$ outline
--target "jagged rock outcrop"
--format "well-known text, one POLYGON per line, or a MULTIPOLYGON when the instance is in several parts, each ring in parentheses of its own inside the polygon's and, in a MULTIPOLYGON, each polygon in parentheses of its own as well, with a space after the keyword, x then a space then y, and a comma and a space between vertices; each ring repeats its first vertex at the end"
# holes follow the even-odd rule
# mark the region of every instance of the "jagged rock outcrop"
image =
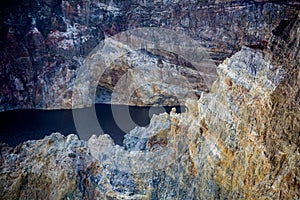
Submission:
POLYGON ((192 98, 197 99, 202 91, 206 93, 216 78, 215 64, 210 58, 205 49, 201 47, 198 42, 168 29, 146 28, 141 28, 116 35, 101 42, 85 60, 82 67, 77 72, 76 78, 73 88, 72 104, 73 108, 85 105, 90 105, 94 102, 106 102, 114 104, 133 105, 138 105, 142 106, 149 105, 183 105, 186 98, 192 98), (103 90, 110 95, 103 95, 103 90), (96 100, 93 99, 96 94, 96 100))
POLYGON ((299 140, 300 126, 299 81, 300 83, 299 62, 300 32, 298 15, 283 28, 276 29, 270 41, 273 41, 269 49, 263 50, 244 47, 231 57, 227 59, 217 68, 218 78, 213 85, 211 93, 203 93, 198 101, 187 100, 186 105, 188 109, 187 113, 177 114, 173 110, 170 115, 164 114, 153 117, 149 128, 137 128, 126 136, 125 147, 116 146, 108 135, 93 136, 88 142, 78 140, 74 135, 64 137, 56 133, 42 140, 25 142, 14 149, 3 145, 1 146, 0 179, 1 198, 8 199, 12 198, 31 199, 37 197, 45 199, 49 198, 62 199, 171 199, 300 199, 300 175, 300 145, 299 140), (289 45, 290 48, 278 50, 289 45))
MULTIPOLYGON (((66 0, 28 0, 20 2, 15 0, 1 2, 0 18, 1 22, 0 31, 1 36, 0 43, 1 72, 0 77, 2 87, 0 89, 1 93, 0 100, 1 110, 20 108, 42 108, 46 109, 59 108, 70 108, 72 93, 72 88, 77 71, 82 66, 82 62, 86 57, 105 37, 114 35, 118 33, 140 27, 160 27, 182 32, 201 43, 210 54, 214 61, 219 63, 240 49, 242 45, 246 45, 259 48, 266 48, 273 29, 280 24, 284 26, 295 14, 299 8, 299 3, 295 1, 213 1, 149 1, 119 1, 95 0, 91 1, 79 0, 70 1, 66 0)), ((109 95, 103 90, 99 99, 105 101, 109 95)))

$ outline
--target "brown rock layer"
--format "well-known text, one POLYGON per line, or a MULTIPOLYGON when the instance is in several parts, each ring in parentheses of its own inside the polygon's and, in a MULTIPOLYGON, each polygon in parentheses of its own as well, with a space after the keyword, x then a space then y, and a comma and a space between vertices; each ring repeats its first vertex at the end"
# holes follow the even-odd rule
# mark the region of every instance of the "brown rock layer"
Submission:
POLYGON ((300 152, 299 135, 300 131, 299 70, 299 14, 283 29, 279 29, 270 40, 272 45, 268 51, 244 47, 230 58, 225 60, 217 69, 218 79, 214 84, 211 93, 203 93, 198 101, 187 100, 188 113, 179 114, 173 113, 155 116, 147 128, 137 127, 126 136, 125 147, 116 146, 108 135, 93 136, 88 142, 80 141, 73 134, 66 138, 57 133, 38 141, 27 141, 14 149, 1 145, 0 180, 1 198, 8 199, 18 198, 23 199, 32 199, 36 197, 47 199, 163 199, 300 199, 300 152), (278 50, 289 45, 289 49, 278 50))
MULTIPOLYGON (((20 108, 71 108, 72 86, 78 70, 82 66, 82 62, 86 57, 104 38, 121 32, 139 27, 156 27, 169 29, 183 33, 200 42, 202 46, 206 48, 212 58, 218 63, 235 53, 244 45, 261 49, 267 46, 272 31, 279 25, 281 30, 292 19, 299 8, 299 3, 295 1, 195 1, 191 0, 182 2, 178 1, 105 1, 100 0, 90 1, 77 0, 73 1, 45 0, 23 1, 1 1, 0 20, 0 39, 1 77, 0 100, 1 110, 20 108)), ((103 92, 99 101, 104 101, 109 94, 103 92)))

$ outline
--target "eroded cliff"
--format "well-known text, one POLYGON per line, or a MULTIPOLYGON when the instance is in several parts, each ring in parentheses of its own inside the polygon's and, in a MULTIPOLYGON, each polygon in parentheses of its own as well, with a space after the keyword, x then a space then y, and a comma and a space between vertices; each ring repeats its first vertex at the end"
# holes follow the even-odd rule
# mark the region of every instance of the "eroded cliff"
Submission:
POLYGON ((13 198, 28 199, 38 198, 47 199, 195 199, 300 199, 300 164, 299 137, 300 123, 299 84, 300 80, 299 65, 300 55, 299 51, 300 41, 299 14, 283 28, 279 26, 273 33, 268 49, 263 50, 244 47, 217 67, 218 78, 213 85, 211 93, 202 93, 199 100, 187 100, 188 113, 178 114, 173 110, 171 114, 163 114, 152 118, 149 128, 136 128, 127 135, 123 147, 114 144, 109 135, 94 136, 87 141, 80 141, 73 135, 64 137, 57 133, 38 141, 28 141, 13 149, 2 144, 1 149, 1 179, 0 186, 2 198, 7 199, 13 198))
MULTIPOLYGON (((267 47, 272 30, 279 25, 282 30, 296 14, 300 4, 296 1, 213 1, 123 1, 89 1, 77 0, 73 1, 49 0, 19 1, 1 1, 0 51, 1 65, 0 77, 1 85, 0 100, 1 110, 21 108, 42 108, 46 109, 63 108, 71 108, 72 88, 75 79, 84 59, 103 39, 124 31, 142 27, 156 27, 169 29, 183 33, 199 42, 208 51, 215 62, 219 63, 236 52, 244 45, 250 46, 262 49, 267 47)), ((110 86, 105 79, 99 84, 106 87, 100 92, 101 96, 95 101, 106 102, 110 95, 110 86)), ((183 63, 174 59, 177 65, 183 63)), ((112 75, 121 74, 121 70, 112 75)), ((167 104, 171 104, 177 101, 171 101, 167 104)), ((134 104, 142 104, 141 101, 134 104)), ((152 55, 151 59, 156 59, 152 55)))

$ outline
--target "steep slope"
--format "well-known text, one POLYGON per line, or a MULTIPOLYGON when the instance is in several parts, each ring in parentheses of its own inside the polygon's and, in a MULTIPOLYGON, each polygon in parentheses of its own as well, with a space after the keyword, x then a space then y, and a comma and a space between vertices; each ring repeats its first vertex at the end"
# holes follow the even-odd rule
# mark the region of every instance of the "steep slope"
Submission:
MULTIPOLYGON (((20 108, 43 108, 47 109, 60 108, 71 108, 72 88, 77 72, 86 56, 105 38, 127 30, 143 27, 153 27, 170 29, 184 34, 198 41, 208 51, 215 62, 219 63, 239 50, 241 46, 246 45, 262 49, 267 46, 272 30, 281 23, 282 29, 299 9, 299 3, 293 0, 289 1, 240 1, 226 0, 196 1, 192 0, 186 1, 147 1, 79 0, 30 0, 22 1, 15 0, 11 1, 2 1, 0 5, 0 50, 0 80, 1 84, 0 93, 0 110, 20 108)), ((101 96, 106 100, 106 92, 101 96)))
POLYGON ((57 133, 38 141, 28 141, 14 149, 1 145, 1 171, 0 180, 1 198, 8 199, 12 198, 29 199, 38 197, 45 199, 172 199, 300 199, 300 166, 299 135, 300 131, 299 70, 299 47, 300 43, 299 14, 283 29, 279 27, 270 40, 272 44, 269 50, 262 50, 245 47, 217 67, 218 79, 214 84, 211 93, 203 93, 198 101, 192 100, 187 101, 188 112, 181 114, 172 113, 155 116, 148 128, 137 128, 126 136, 125 147, 116 146, 108 135, 93 136, 88 142, 78 140, 73 134, 66 138, 57 133), (288 49, 280 49, 288 46, 288 49))

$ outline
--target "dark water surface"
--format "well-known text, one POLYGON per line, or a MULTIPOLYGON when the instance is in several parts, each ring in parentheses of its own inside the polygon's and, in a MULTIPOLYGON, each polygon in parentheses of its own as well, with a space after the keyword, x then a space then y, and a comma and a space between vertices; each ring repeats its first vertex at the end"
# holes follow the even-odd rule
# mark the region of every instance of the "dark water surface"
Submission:
MULTIPOLYGON (((142 107, 130 106, 130 107, 122 105, 113 105, 113 110, 115 114, 112 113, 112 108, 110 104, 98 104, 94 106, 98 120, 97 124, 93 123, 89 118, 91 117, 91 113, 94 113, 92 108, 76 109, 76 115, 84 116, 80 122, 80 133, 77 132, 78 126, 75 126, 72 110, 17 110, 2 112, 0 112, 0 142, 8 143, 11 146, 15 146, 24 141, 31 140, 41 139, 54 132, 59 132, 66 136, 71 133, 76 134, 82 139, 88 139, 93 134, 100 135, 94 130, 98 130, 95 126, 100 126, 104 133, 109 134, 114 140, 116 144, 122 145, 125 134, 137 126, 146 126, 148 125, 153 114, 163 113, 165 111, 169 113, 172 107, 142 107)), ((176 106, 177 112, 181 112, 180 106, 176 106)))

